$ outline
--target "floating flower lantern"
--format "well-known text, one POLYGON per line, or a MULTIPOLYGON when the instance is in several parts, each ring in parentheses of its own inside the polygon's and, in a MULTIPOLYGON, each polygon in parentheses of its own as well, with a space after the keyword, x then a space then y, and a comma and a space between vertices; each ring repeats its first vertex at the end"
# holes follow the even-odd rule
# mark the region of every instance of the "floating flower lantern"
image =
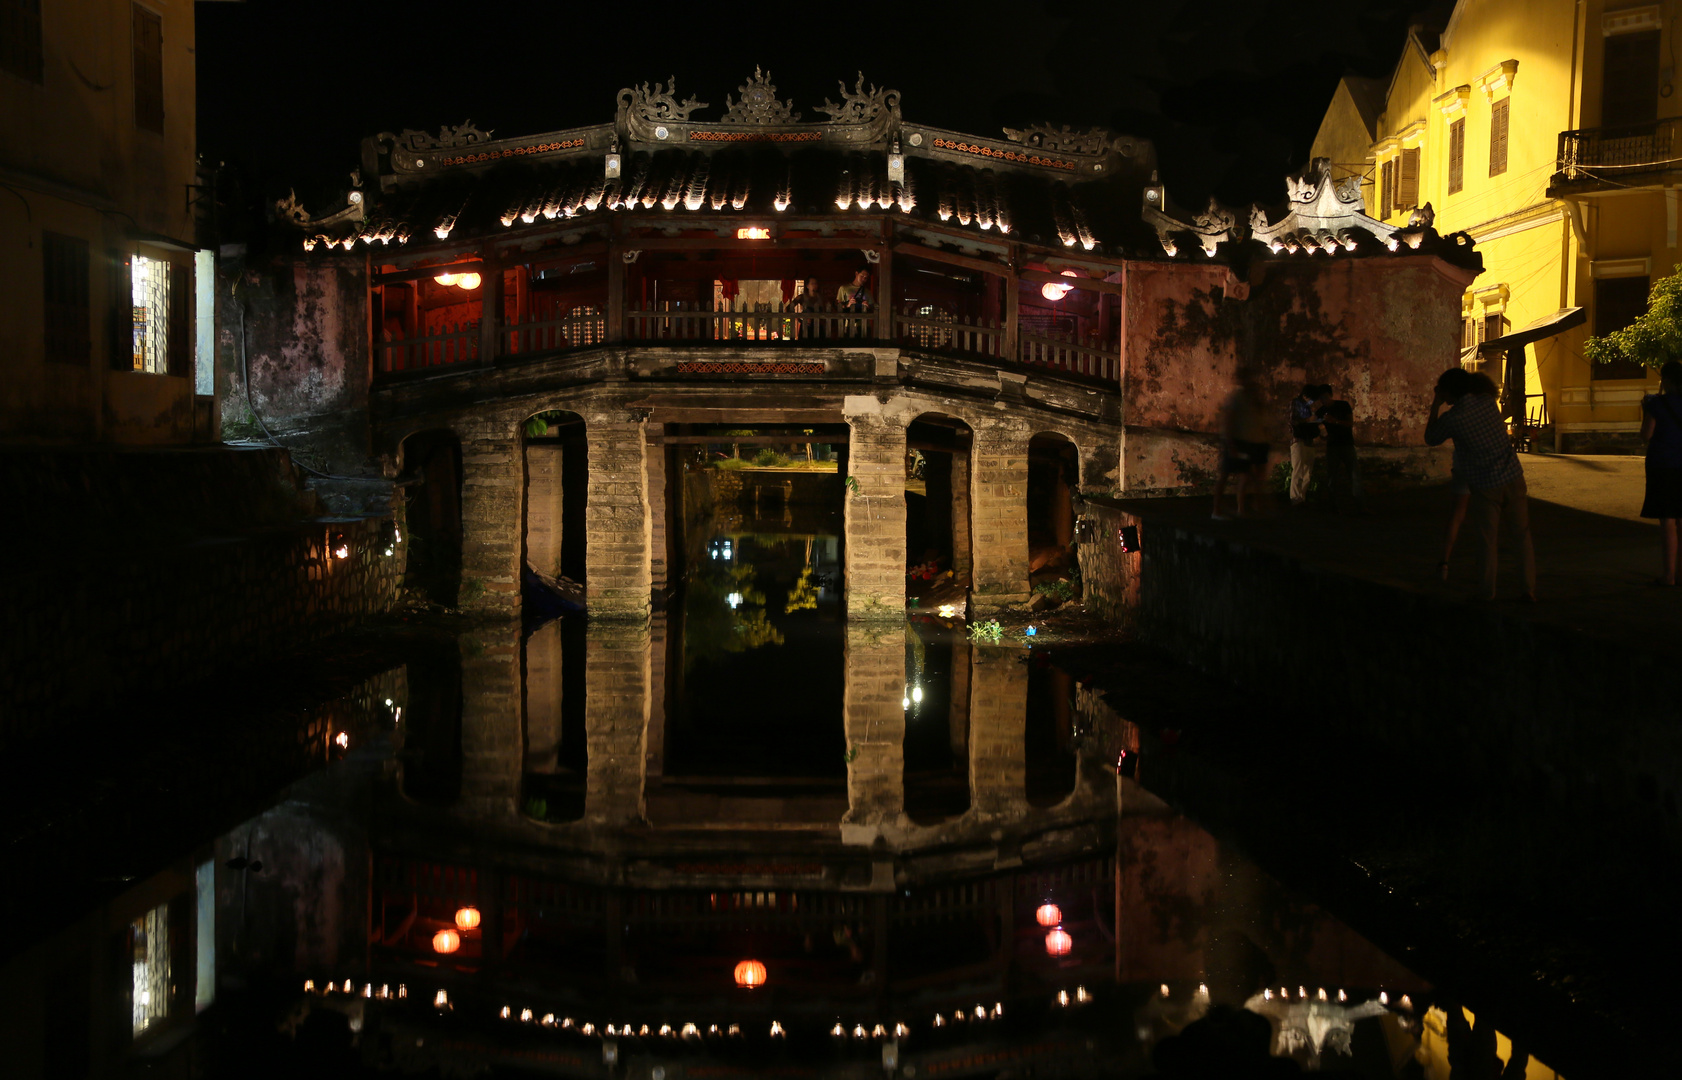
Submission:
POLYGON ((761 962, 754 960, 744 960, 736 965, 734 972, 734 980, 737 986, 752 990, 763 985, 767 978, 767 972, 765 967, 761 962))
POLYGON ((444 954, 451 954, 458 950, 461 944, 460 934, 455 929, 445 928, 435 933, 432 939, 432 946, 437 953, 444 954))
POLYGON ((476 907, 469 905, 458 909, 455 913, 454 920, 457 928, 463 932, 477 928, 481 922, 481 914, 476 907))
POLYGON ((1073 942, 1072 937, 1059 926, 1047 934, 1045 940, 1045 948, 1048 955, 1055 957, 1060 957, 1066 955, 1071 951, 1073 942))

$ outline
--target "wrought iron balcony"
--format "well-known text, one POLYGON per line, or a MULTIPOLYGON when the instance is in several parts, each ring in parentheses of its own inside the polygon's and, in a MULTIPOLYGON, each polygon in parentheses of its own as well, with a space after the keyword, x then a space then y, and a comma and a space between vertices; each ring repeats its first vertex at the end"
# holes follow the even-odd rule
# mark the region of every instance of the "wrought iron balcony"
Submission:
POLYGON ((1631 126, 1571 130, 1560 133, 1556 171, 1550 186, 1550 194, 1560 190, 1579 190, 1638 182, 1645 175, 1682 167, 1682 116, 1631 126))

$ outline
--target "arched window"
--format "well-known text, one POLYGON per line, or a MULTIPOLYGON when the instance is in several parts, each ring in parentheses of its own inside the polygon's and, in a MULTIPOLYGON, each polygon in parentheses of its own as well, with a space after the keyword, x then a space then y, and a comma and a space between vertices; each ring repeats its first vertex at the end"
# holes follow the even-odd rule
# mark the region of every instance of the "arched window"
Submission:
POLYGON ((909 336, 919 347, 933 349, 950 347, 952 341, 952 332, 944 327, 930 324, 949 324, 955 321, 954 314, 946 307, 931 303, 916 306, 915 319, 909 336))
POLYGON ((605 319, 600 307, 593 305, 581 305, 572 308, 568 313, 569 331, 566 336, 573 346, 587 346, 603 343, 605 339, 605 319))

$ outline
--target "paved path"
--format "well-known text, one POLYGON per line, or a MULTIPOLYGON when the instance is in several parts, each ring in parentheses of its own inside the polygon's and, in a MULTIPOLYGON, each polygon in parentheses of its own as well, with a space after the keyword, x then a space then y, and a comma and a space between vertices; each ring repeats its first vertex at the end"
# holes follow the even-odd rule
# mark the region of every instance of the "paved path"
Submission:
MULTIPOLYGON (((1640 457, 1577 457, 1524 455, 1523 461, 1531 494, 1532 528, 1538 567, 1539 605, 1502 604, 1515 615, 1633 642, 1676 641, 1682 630, 1682 590, 1650 587, 1659 570, 1657 526, 1638 519, 1643 483, 1640 457)), ((1464 526, 1452 560, 1450 583, 1441 584, 1437 569, 1453 499, 1446 485, 1374 496, 1368 500, 1368 517, 1345 517, 1317 508, 1289 509, 1278 499, 1257 518, 1211 522, 1208 497, 1122 501, 1123 507, 1147 519, 1155 519, 1252 546, 1291 555, 1332 572, 1347 574, 1414 592, 1446 598, 1465 597, 1475 582, 1476 561, 1474 529, 1464 526)), ((1514 558, 1502 549, 1500 593, 1513 598, 1521 590, 1514 558)))

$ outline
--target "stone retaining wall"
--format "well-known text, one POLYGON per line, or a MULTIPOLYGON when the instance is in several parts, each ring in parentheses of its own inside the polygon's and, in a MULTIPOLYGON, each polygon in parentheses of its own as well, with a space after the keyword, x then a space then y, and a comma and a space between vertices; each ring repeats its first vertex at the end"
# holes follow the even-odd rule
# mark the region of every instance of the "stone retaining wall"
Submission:
POLYGON ((1109 619, 1131 618, 1140 637, 1232 684, 1281 695, 1288 686, 1313 687, 1315 700, 1348 705, 1301 710, 1302 727, 1290 737, 1346 740, 1356 755, 1372 751, 1393 765, 1409 763, 1486 790, 1521 793, 1537 805, 1563 810, 1583 830, 1608 826, 1682 843, 1682 711, 1675 694, 1672 643, 1631 640, 1524 617, 1495 605, 1472 607, 1327 571, 1287 555, 1258 549, 1131 511, 1109 500, 1087 500, 1080 552, 1087 607, 1109 619), (1138 525, 1143 554, 1121 554, 1116 535, 1123 525, 1138 525))

